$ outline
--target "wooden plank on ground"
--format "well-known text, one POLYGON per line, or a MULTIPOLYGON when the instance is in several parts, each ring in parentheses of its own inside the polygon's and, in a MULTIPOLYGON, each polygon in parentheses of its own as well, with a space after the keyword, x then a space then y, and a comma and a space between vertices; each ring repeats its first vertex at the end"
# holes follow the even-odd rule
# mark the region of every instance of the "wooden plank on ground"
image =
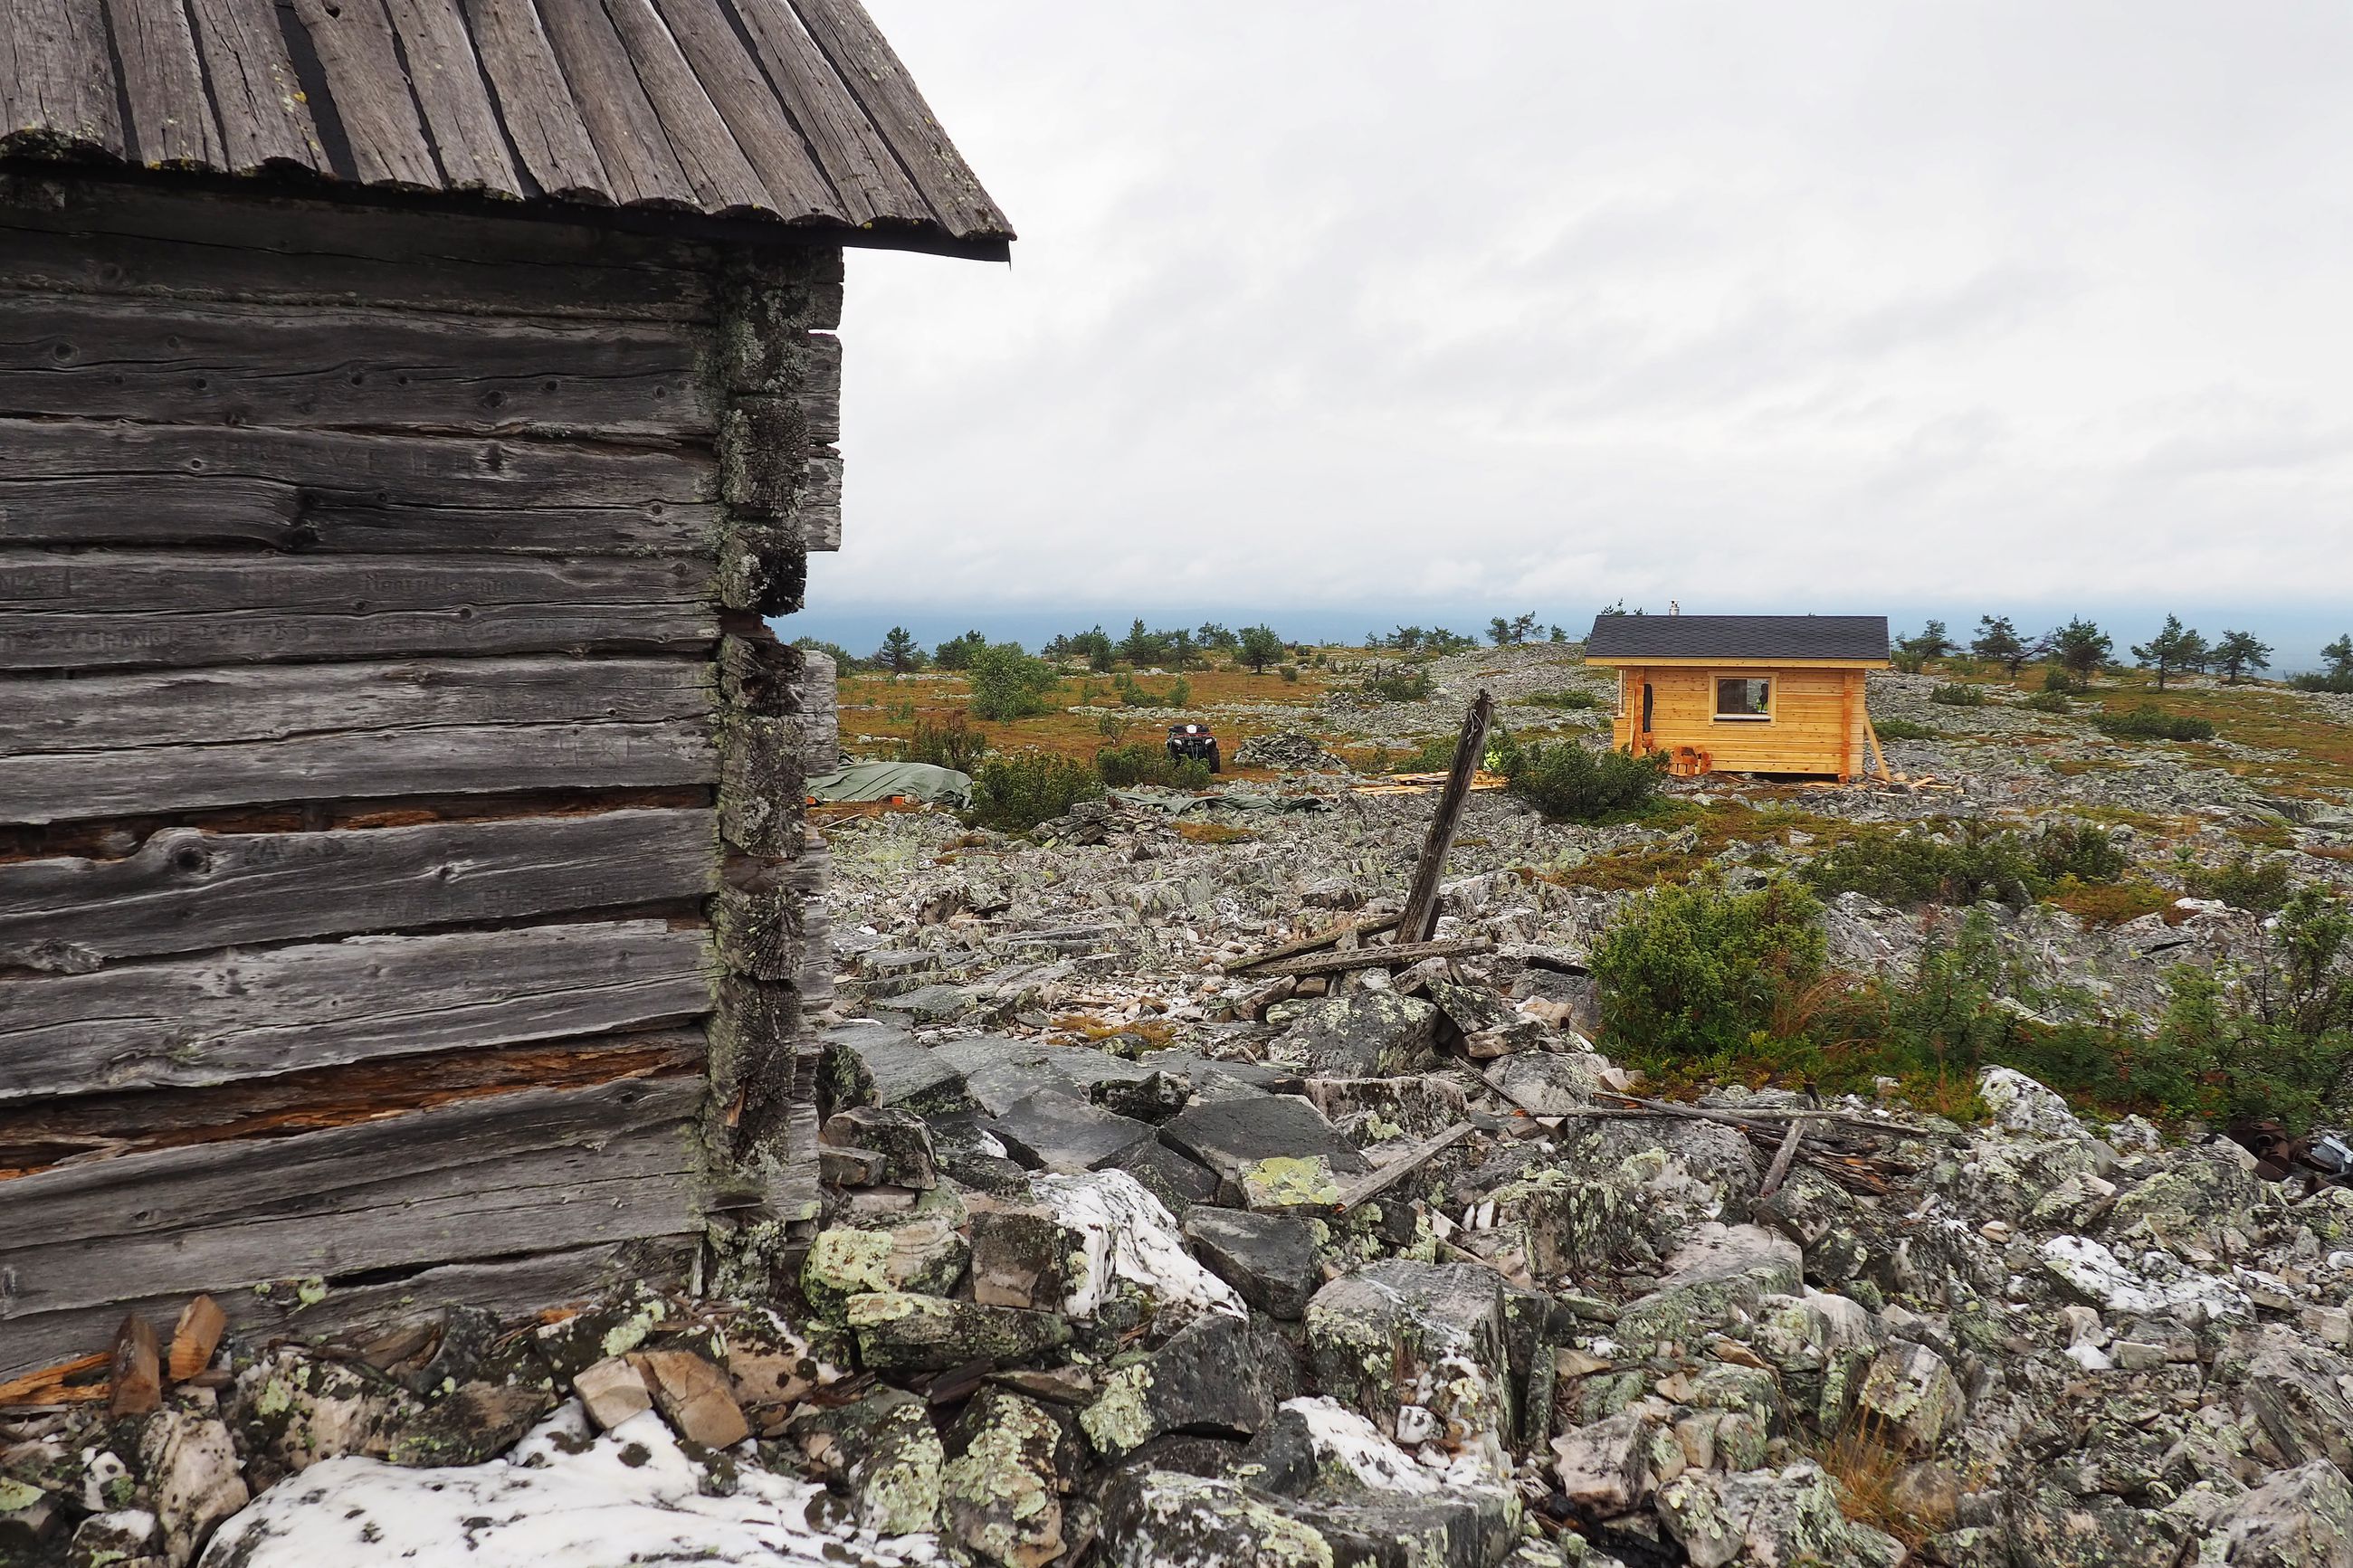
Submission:
POLYGON ((1242 973, 1286 959, 1323 951, 1352 936, 1360 939, 1392 931, 1398 923, 1397 916, 1386 916, 1359 921, 1343 921, 1314 933, 1228 963, 1223 966, 1227 973, 1242 973))
POLYGON ((717 615, 706 598, 708 564, 688 558, 560 561, 515 556, 437 556, 413 560, 267 558, 96 551, 74 554, 0 551, 0 670, 206 665, 224 662, 590 650, 700 649, 716 642, 717 615))
POLYGON ((188 0, 213 100, 221 122, 227 172, 255 174, 274 162, 330 173, 271 0, 188 0))
POLYGON ((706 931, 638 921, 418 936, 382 936, 248 951, 232 950, 187 960, 111 964, 92 973, 0 979, 0 1102, 26 1097, 195 1087, 385 1058, 502 1046, 682 1023, 710 1010, 712 963, 706 931))
POLYGON ((224 157, 219 130, 209 103, 185 8, 180 0, 108 0, 106 7, 120 63, 123 100, 129 112, 125 156, 149 167, 185 165, 205 168, 218 167, 224 157))
POLYGON ((334 1280, 386 1270, 482 1262, 635 1239, 681 1236, 697 1228, 700 1154, 693 1133, 706 1089, 697 1077, 499 1095, 297 1137, 201 1145, 58 1168, 0 1184, 0 1278, 11 1282, 0 1308, 0 1375, 49 1359, 58 1341, 39 1331, 46 1321, 69 1320, 83 1332, 94 1316, 119 1319, 126 1302, 208 1292, 228 1305, 233 1317, 252 1288, 273 1281, 334 1280))
POLYGON ((713 890, 715 826, 709 810, 628 810, 588 816, 284 834, 216 834, 185 826, 161 830, 122 859, 54 858, 0 864, 0 965, 81 973, 114 960, 205 951, 227 946, 636 908, 701 898, 713 890))
POLYGON ((1428 958, 1467 956, 1493 951, 1494 942, 1482 937, 1409 943, 1375 944, 1335 952, 1292 959, 1258 967, 1253 974, 1263 977, 1297 977, 1344 973, 1372 968, 1392 968, 1413 963, 1428 958))
POLYGON ((354 307, 321 307, 292 313, 280 307, 192 303, 176 306, 76 295, 0 294, 0 416, 135 419, 146 423, 480 432, 543 430, 634 437, 675 437, 716 432, 717 412, 700 395, 699 342, 677 324, 498 320, 354 307))
POLYGON ((458 0, 385 0, 385 7, 406 59, 408 76, 447 187, 519 198, 525 191, 513 165, 458 0))
POLYGON ((420 190, 439 190, 441 175, 403 67, 390 21, 379 0, 290 0, 293 10, 317 57, 360 182, 420 190))
POLYGON ((104 16, 84 0, 12 0, 0 32, 0 137, 30 128, 51 137, 54 145, 94 147, 119 158, 126 152, 104 16))

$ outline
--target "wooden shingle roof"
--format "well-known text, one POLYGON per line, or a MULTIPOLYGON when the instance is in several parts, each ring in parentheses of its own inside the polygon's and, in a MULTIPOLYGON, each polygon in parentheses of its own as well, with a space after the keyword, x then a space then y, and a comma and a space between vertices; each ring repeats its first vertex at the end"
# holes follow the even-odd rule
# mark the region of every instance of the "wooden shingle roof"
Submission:
POLYGON ((1888 621, 1884 616, 1663 616, 1607 615, 1598 616, 1586 641, 1586 656, 1591 659, 1696 658, 1881 661, 1889 658, 1888 621))
POLYGON ((7 0, 0 34, 0 153, 97 157, 132 167, 611 209, 643 209, 839 231, 840 240, 1001 257, 1012 232, 858 0, 7 0))

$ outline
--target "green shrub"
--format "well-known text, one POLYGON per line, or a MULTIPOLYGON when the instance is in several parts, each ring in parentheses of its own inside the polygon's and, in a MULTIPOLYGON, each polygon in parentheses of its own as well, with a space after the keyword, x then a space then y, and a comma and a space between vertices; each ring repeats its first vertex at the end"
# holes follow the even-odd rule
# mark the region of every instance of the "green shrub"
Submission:
POLYGON ((2353 694, 2353 672, 2300 672, 2289 678, 2287 684, 2293 689, 2301 691, 2345 694, 2353 694))
POLYGON ((2114 882, 2128 869, 2130 860, 2107 829, 2092 823, 2072 821, 2046 826, 2032 840, 2032 858, 2037 874, 2048 884, 2071 877, 2084 884, 2114 882))
POLYGON ((1360 686, 1365 694, 1383 702, 1407 702, 1426 700, 1433 694, 1433 684, 1427 669, 1418 666, 1387 665, 1375 663, 1364 677, 1360 686))
MULTIPOLYGON (((1638 755, 1630 751, 1594 751, 1574 741, 1521 744, 1506 741, 1493 753, 1496 769, 1505 775, 1507 794, 1535 807, 1548 820, 1594 822, 1609 816, 1637 814, 1656 797, 1665 762, 1663 754, 1638 755)), ((1437 766, 1451 767, 1452 747, 1449 743, 1446 761, 1437 766)))
POLYGON ((1531 693, 1517 700, 1523 703, 1556 710, 1592 710, 1599 706, 1601 700, 1590 691, 1575 689, 1531 693))
POLYGON ((2212 974, 2184 965, 2168 978, 2172 999, 2156 1041, 2178 1076, 2195 1088, 2191 1109, 2219 1122, 2249 1118, 2275 1119, 2294 1129, 2345 1115, 2348 1076, 2353 1073, 2353 914, 2339 898, 2307 888, 2288 898, 2275 921, 2257 933, 2258 946, 2247 964, 2212 974))
POLYGON ((2278 911, 2287 903, 2295 889, 2284 858, 2257 858, 2250 853, 2242 853, 2220 867, 2192 872, 2188 879, 2192 892, 2198 897, 2221 900, 2237 909, 2264 912, 2278 911))
POLYGON ((2043 712, 2063 714, 2071 711, 2071 706, 2063 690, 2046 689, 2026 697, 2020 705, 2031 710, 2043 712))
POLYGON ((2169 713, 2149 703, 2126 712, 2105 715, 2094 721, 2097 728, 2112 737, 2122 739, 2190 742, 2211 741, 2217 731, 2211 721, 2191 716, 2169 713))
POLYGON ((1027 654, 1018 643, 969 645, 965 659, 970 684, 969 708, 974 717, 995 721, 1009 721, 1049 712, 1045 695, 1055 689, 1059 679, 1050 665, 1027 654))
POLYGON ((1944 738, 1946 732, 1928 726, 1900 719, 1873 720, 1873 727, 1882 741, 1924 741, 1944 738))
POLYGON ((1208 788, 1212 777, 1206 759, 1191 758, 1178 759, 1170 755, 1165 746, 1154 746, 1141 742, 1100 749, 1094 758, 1095 770, 1105 784, 1116 787, 1150 784, 1196 791, 1208 788))
POLYGON ((955 712, 940 722, 917 718, 907 751, 908 761, 943 767, 969 773, 987 750, 988 741, 986 733, 970 728, 964 714, 955 712))
POLYGON ((1165 692, 1156 693, 1143 686, 1126 672, 1120 672, 1114 679, 1114 686, 1122 703, 1125 706, 1145 708, 1180 708, 1189 704, 1191 693, 1189 679, 1182 676, 1177 677, 1165 692))
POLYGON ((1777 881, 1757 891, 1734 892, 1710 882, 1663 885, 1632 900, 1605 931, 1592 954, 1603 1026, 1611 1055, 1647 1069, 1673 1070, 1733 1058, 1780 1029, 1824 970, 1827 950, 1818 901, 1798 883, 1777 881))
POLYGON ((1042 822, 1065 815, 1077 802, 1103 795, 1104 783, 1094 768, 1050 752, 1026 750, 1017 752, 993 754, 982 760, 973 775, 972 805, 965 818, 968 825, 1011 833, 1027 832, 1042 822))
POLYGON ((1381 771, 1398 773, 1420 773, 1446 772, 1451 770, 1460 738, 1451 734, 1426 738, 1410 752, 1389 753, 1384 747, 1381 771))
POLYGON ((1919 826, 1904 831, 1873 827, 1814 858, 1803 869, 1804 880, 1825 896, 1852 891, 1893 905, 1946 904, 1966 906, 1989 898, 2021 907, 2031 901, 2037 872, 2014 834, 1964 822, 1940 832, 1919 826))
POLYGON ((1939 705, 1960 708, 1977 708, 1986 706, 1989 700, 1983 687, 1960 683, 1943 683, 1931 689, 1928 700, 1939 705))
MULTIPOLYGON (((1295 664, 1286 663, 1278 667, 1277 672, 1282 681, 1289 683, 1297 683, 1301 678, 1301 671, 1295 664)), ((1319 665, 1324 663, 1323 656, 1319 654, 1314 661, 1319 665)))
POLYGON ((2042 683, 2043 692, 2061 695, 2084 692, 2088 687, 2088 679, 2078 676, 2063 666, 2054 665, 2046 669, 2042 683))

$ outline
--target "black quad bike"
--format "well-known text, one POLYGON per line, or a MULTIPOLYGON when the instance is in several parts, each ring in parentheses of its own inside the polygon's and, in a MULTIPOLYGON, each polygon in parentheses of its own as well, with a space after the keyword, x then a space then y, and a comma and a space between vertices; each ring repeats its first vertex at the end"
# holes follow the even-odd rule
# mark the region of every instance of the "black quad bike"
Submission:
POLYGON ((1221 760, 1219 742, 1207 727, 1198 723, 1181 722, 1168 726, 1166 750, 1171 758, 1179 762, 1195 759, 1205 760, 1213 774, 1221 772, 1221 760))

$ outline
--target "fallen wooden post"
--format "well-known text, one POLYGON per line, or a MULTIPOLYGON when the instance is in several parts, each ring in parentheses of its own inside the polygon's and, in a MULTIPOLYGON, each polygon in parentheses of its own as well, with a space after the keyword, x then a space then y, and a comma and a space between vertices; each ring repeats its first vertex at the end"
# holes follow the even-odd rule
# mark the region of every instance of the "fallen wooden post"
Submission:
POLYGON ((1494 704, 1489 693, 1482 689, 1466 714, 1447 783, 1440 796, 1399 921, 1396 942, 1408 944, 1427 942, 1434 933, 1439 915, 1439 894, 1445 864, 1470 795, 1472 782, 1483 758, 1487 735, 1493 717, 1494 704))
POLYGON ((1432 957, 1460 957, 1492 952, 1495 944, 1487 938, 1469 938, 1433 942, 1381 944, 1290 960, 1261 969, 1258 973, 1268 976, 1296 977, 1343 973, 1368 968, 1402 966, 1432 957))
POLYGON ((1227 974, 1239 974, 1289 958, 1318 952, 1341 942, 1352 935, 1361 938, 1391 931, 1398 924, 1398 916, 1384 916, 1360 921, 1344 922, 1276 947, 1226 963, 1222 967, 1227 974))
POLYGON ((1431 1158, 1466 1137, 1476 1129, 1473 1122, 1461 1122, 1419 1144, 1379 1169, 1359 1177, 1344 1188, 1335 1212, 1345 1215, 1394 1185, 1405 1176, 1426 1164, 1431 1158))
POLYGON ((1808 1123, 1805 1120, 1793 1118, 1789 1121, 1788 1130, 1759 1188, 1758 1202, 1771 1198, 1779 1189, 1786 1178, 1806 1134, 1808 1123))

